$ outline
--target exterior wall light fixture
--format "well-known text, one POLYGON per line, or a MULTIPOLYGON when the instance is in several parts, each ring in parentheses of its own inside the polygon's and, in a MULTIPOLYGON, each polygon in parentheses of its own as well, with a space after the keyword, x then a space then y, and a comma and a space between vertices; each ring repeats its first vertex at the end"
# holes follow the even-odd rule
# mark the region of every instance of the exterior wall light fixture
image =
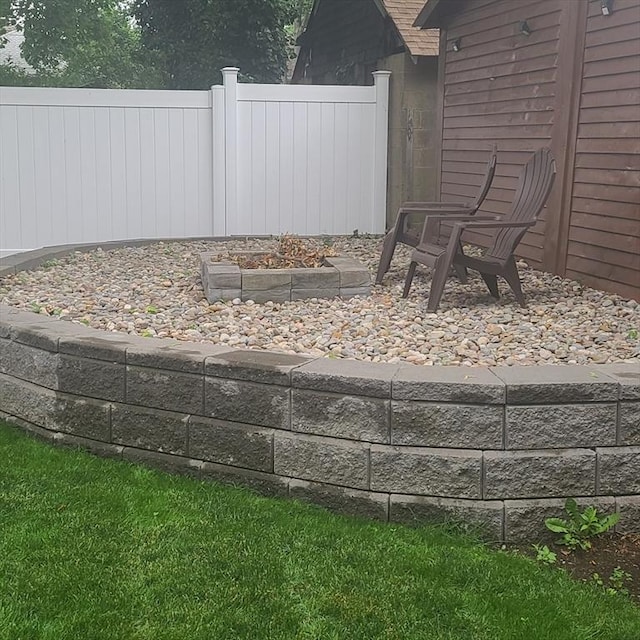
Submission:
POLYGON ((526 20, 520 23, 519 28, 520 32, 525 35, 527 36, 531 35, 532 31, 526 20))
POLYGON ((601 9, 602 15, 607 16, 609 16, 612 12, 612 8, 613 0, 601 0, 601 9))
POLYGON ((452 50, 455 52, 457 52, 461 50, 461 38, 457 38, 457 39, 453 41, 452 46, 452 50))

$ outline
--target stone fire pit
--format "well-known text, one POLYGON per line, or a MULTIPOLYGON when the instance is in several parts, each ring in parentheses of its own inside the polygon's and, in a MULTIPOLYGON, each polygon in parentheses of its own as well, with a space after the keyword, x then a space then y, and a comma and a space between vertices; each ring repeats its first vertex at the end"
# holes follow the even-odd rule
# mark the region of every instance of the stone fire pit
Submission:
MULTIPOLYGON (((207 300, 211 303, 220 300, 230 300, 238 298, 243 301, 252 300, 259 303, 269 301, 292 301, 310 298, 332 298, 337 296, 344 298, 369 295, 371 288, 371 278, 367 267, 356 259, 346 256, 325 257, 324 266, 317 268, 258 269, 242 269, 235 263, 228 261, 218 261, 215 253, 200 253, 202 282, 207 300)), ((263 252, 243 252, 243 255, 261 256, 263 252)))

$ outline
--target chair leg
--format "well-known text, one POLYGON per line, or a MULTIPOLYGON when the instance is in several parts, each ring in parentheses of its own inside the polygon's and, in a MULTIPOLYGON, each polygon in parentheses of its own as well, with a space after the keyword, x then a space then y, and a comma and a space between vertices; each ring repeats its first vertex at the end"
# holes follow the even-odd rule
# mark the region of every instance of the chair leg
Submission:
MULTIPOLYGON (((468 280, 468 273, 467 268, 463 265, 454 263, 453 267, 461 283, 466 284, 468 280)), ((458 247, 457 251, 460 255, 464 256, 464 250, 463 245, 461 239, 458 242, 458 247)))
POLYGON ((526 308, 526 300, 522 290, 521 283, 515 261, 512 256, 505 266, 503 276, 508 283, 521 307, 526 308))
POLYGON ((409 267, 405 281, 405 284, 402 296, 403 298, 407 298, 410 290, 417 265, 417 263, 412 261, 409 266, 409 267))
POLYGON ((428 302, 427 308, 429 312, 435 313, 439 305, 450 268, 445 255, 444 255, 437 259, 434 267, 428 302))
POLYGON ((468 280, 468 275, 466 267, 458 264, 454 264, 453 267, 460 282, 466 284, 468 280))
POLYGON ((383 246, 380 258, 375 281, 376 284, 381 284, 383 278, 388 270, 395 251, 395 249, 399 232, 399 225, 400 221, 398 220, 394 226, 385 236, 383 240, 383 246))
POLYGON ((496 275, 481 272, 481 276, 488 288, 492 296, 496 299, 500 298, 496 275))

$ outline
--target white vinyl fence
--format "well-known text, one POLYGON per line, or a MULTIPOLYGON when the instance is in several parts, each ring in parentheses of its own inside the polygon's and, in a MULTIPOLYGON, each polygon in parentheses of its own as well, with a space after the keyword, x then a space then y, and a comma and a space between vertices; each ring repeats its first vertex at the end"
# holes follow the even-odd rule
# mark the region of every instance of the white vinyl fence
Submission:
POLYGON ((385 224, 388 99, 389 72, 376 72, 373 87, 238 84, 236 68, 223 69, 224 84, 207 91, 150 91, 0 87, 0 256, 50 245, 129 239, 294 233, 304 235, 382 232, 385 224))

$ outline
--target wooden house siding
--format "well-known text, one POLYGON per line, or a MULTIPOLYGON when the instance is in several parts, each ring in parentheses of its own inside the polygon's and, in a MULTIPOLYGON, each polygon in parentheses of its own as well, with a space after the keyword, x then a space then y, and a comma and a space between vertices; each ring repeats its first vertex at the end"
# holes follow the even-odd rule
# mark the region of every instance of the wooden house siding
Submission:
MULTIPOLYGON (((558 164, 558 174, 552 195, 539 223, 525 236, 518 253, 535 266, 582 281, 589 285, 640 299, 640 0, 614 0, 612 15, 602 16, 600 0, 440 0, 435 19, 424 26, 441 26, 441 58, 440 83, 442 134, 440 150, 439 192, 442 199, 451 200, 473 197, 481 180, 489 148, 495 141, 499 149, 497 174, 482 211, 503 214, 508 210, 520 168, 532 151, 549 144, 558 164), (528 36, 519 31, 522 20, 532 29, 528 36), (460 38, 460 51, 454 52, 451 44, 460 38)), ((478 234, 468 236, 468 240, 485 246, 489 237, 478 234)))
POLYGON ((637 295, 640 279, 640 5, 639 0, 616 0, 613 13, 606 17, 601 14, 599 0, 591 0, 588 7, 574 170, 571 211, 564 268, 566 275, 600 288, 613 289, 630 296, 637 295))
MULTIPOLYGON (((499 162, 491 191, 482 208, 485 213, 505 214, 511 203, 520 169, 532 151, 551 142, 552 135, 561 12, 555 0, 540 0, 533 5, 527 0, 470 0, 464 13, 454 16, 448 25, 441 52, 445 57, 443 124, 442 133, 441 198, 448 200, 473 197, 482 178, 489 148, 495 142, 500 150, 499 162), (519 32, 519 23, 526 19, 534 31, 529 37, 519 32), (460 37, 461 51, 453 52, 451 43, 460 37), (513 75, 519 78, 517 91, 513 86, 513 75)), ((542 265, 544 212, 541 221, 524 237, 519 250, 520 254, 536 265, 542 265)), ((486 246, 489 235, 473 234, 466 239, 486 246)))

